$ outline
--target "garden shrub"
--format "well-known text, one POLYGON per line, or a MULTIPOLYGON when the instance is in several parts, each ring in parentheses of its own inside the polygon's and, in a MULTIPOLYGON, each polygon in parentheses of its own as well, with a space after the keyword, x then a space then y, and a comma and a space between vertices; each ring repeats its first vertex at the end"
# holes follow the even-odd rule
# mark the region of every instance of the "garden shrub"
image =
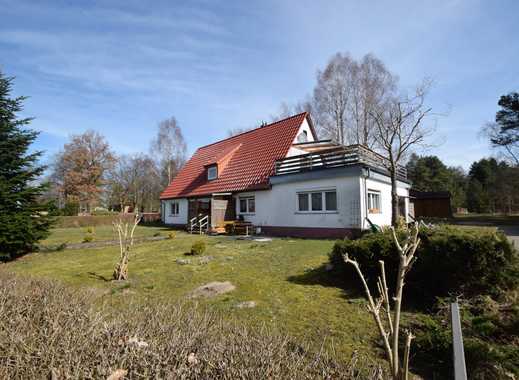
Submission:
MULTIPOLYGON (((461 305, 462 328, 466 365, 469 377, 475 379, 490 379, 515 378, 506 374, 519 375, 519 322, 519 301, 502 300, 501 304, 488 296, 473 297, 470 301, 462 300, 461 305)), ((445 378, 453 378, 450 311, 449 304, 451 300, 445 299, 440 299, 436 309, 437 313, 432 316, 421 315, 413 320, 409 327, 416 336, 413 346, 413 363, 427 373, 428 377, 445 378)))
POLYGON ((94 227, 90 226, 89 228, 88 226, 86 232, 90 234, 93 234, 95 232, 94 227))
MULTIPOLYGON (((416 254, 417 259, 407 277, 406 292, 414 303, 432 307, 436 297, 444 297, 454 294, 462 294, 466 297, 481 294, 497 295, 502 291, 516 287, 519 280, 518 253, 503 233, 488 229, 468 229, 449 226, 439 226, 434 228, 423 228, 420 232, 421 242, 416 254)), ((343 262, 342 255, 347 253, 358 262, 372 286, 379 273, 379 260, 384 260, 390 288, 394 288, 399 258, 389 230, 379 233, 368 233, 359 239, 339 241, 335 244, 330 256, 330 261, 342 275, 355 276, 353 270, 343 262)))
POLYGON ((83 238, 83 243, 88 243, 93 241, 94 239, 93 235, 91 234, 86 234, 83 238))
MULTIPOLYGON (((467 367, 470 379, 505 378, 508 373, 519 375, 519 304, 517 294, 519 275, 518 253, 505 235, 492 229, 463 228, 442 225, 420 230, 421 243, 416 254, 417 259, 406 278, 405 303, 437 314, 429 315, 417 314, 405 323, 416 337, 412 350, 412 365, 429 378, 452 378, 452 350, 449 308, 450 297, 461 295, 462 326, 467 367)), ((352 267, 344 263, 342 255, 346 253, 357 260, 373 289, 379 273, 379 259, 385 262, 388 286, 394 290, 399 257, 389 229, 379 233, 368 233, 358 240, 337 241, 329 258, 341 276, 357 279, 357 275, 352 267)))
POLYGON ((170 233, 169 231, 168 238, 171 239, 175 239, 176 237, 176 232, 172 231, 170 233))
POLYGON ((206 248, 206 245, 204 241, 200 240, 198 240, 192 244, 190 252, 190 255, 200 255, 204 253, 206 248))

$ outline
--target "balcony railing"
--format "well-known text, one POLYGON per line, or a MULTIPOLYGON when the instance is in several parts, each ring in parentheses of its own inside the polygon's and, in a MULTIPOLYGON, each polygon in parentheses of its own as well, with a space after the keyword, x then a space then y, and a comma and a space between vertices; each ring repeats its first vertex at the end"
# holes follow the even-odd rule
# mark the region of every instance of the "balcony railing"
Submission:
MULTIPOLYGON (((289 157, 276 161, 275 166, 275 175, 291 174, 309 171, 363 164, 386 171, 388 166, 388 159, 362 145, 353 145, 349 146, 342 146, 317 152, 289 157)), ((407 179, 407 173, 406 168, 398 165, 397 172, 398 179, 407 179)))

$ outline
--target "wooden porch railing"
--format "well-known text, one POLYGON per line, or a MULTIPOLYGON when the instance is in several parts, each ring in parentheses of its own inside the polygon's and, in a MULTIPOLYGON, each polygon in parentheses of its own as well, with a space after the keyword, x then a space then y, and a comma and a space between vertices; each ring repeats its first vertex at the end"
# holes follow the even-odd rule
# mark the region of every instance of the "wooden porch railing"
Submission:
MULTIPOLYGON (((364 164, 387 171, 388 163, 388 159, 362 145, 352 145, 350 146, 342 146, 313 153, 304 154, 285 158, 275 162, 275 175, 291 174, 300 172, 348 166, 358 164, 364 164)), ((397 169, 397 176, 401 179, 407 179, 407 172, 405 167, 399 166, 397 169)))

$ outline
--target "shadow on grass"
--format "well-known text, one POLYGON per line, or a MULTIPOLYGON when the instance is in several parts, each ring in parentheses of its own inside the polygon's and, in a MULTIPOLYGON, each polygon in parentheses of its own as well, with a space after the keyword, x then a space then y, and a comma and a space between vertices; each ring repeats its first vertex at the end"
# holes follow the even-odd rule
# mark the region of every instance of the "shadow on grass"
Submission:
POLYGON ((94 272, 88 272, 88 275, 92 278, 99 280, 101 280, 105 282, 111 282, 112 280, 111 278, 107 278, 107 277, 100 275, 94 272))
POLYGON ((286 279, 290 282, 301 285, 309 285, 307 286, 318 285, 328 287, 334 287, 342 290, 342 297, 351 300, 351 299, 364 298, 364 296, 359 284, 355 272, 347 270, 345 273, 336 269, 329 270, 325 264, 319 267, 307 270, 301 274, 290 276, 286 279))

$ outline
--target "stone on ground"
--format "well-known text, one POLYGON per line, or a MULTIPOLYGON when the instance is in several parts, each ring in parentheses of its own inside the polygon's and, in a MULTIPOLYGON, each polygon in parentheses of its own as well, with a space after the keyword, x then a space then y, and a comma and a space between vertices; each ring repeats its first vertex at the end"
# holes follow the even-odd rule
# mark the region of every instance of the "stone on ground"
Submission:
POLYGON ((206 264, 213 260, 215 258, 212 256, 203 256, 199 258, 199 264, 202 265, 206 264))
POLYGON ((236 305, 236 308, 241 308, 239 309, 246 308, 252 308, 256 307, 256 302, 254 301, 243 301, 245 302, 241 302, 236 305))
POLYGON ((181 265, 185 265, 190 264, 190 260, 189 259, 185 259, 177 258, 176 261, 177 264, 181 265))
POLYGON ((200 297, 205 297, 207 298, 216 296, 233 291, 236 287, 229 281, 223 282, 212 282, 201 286, 196 289, 191 293, 191 297, 195 298, 200 297))

